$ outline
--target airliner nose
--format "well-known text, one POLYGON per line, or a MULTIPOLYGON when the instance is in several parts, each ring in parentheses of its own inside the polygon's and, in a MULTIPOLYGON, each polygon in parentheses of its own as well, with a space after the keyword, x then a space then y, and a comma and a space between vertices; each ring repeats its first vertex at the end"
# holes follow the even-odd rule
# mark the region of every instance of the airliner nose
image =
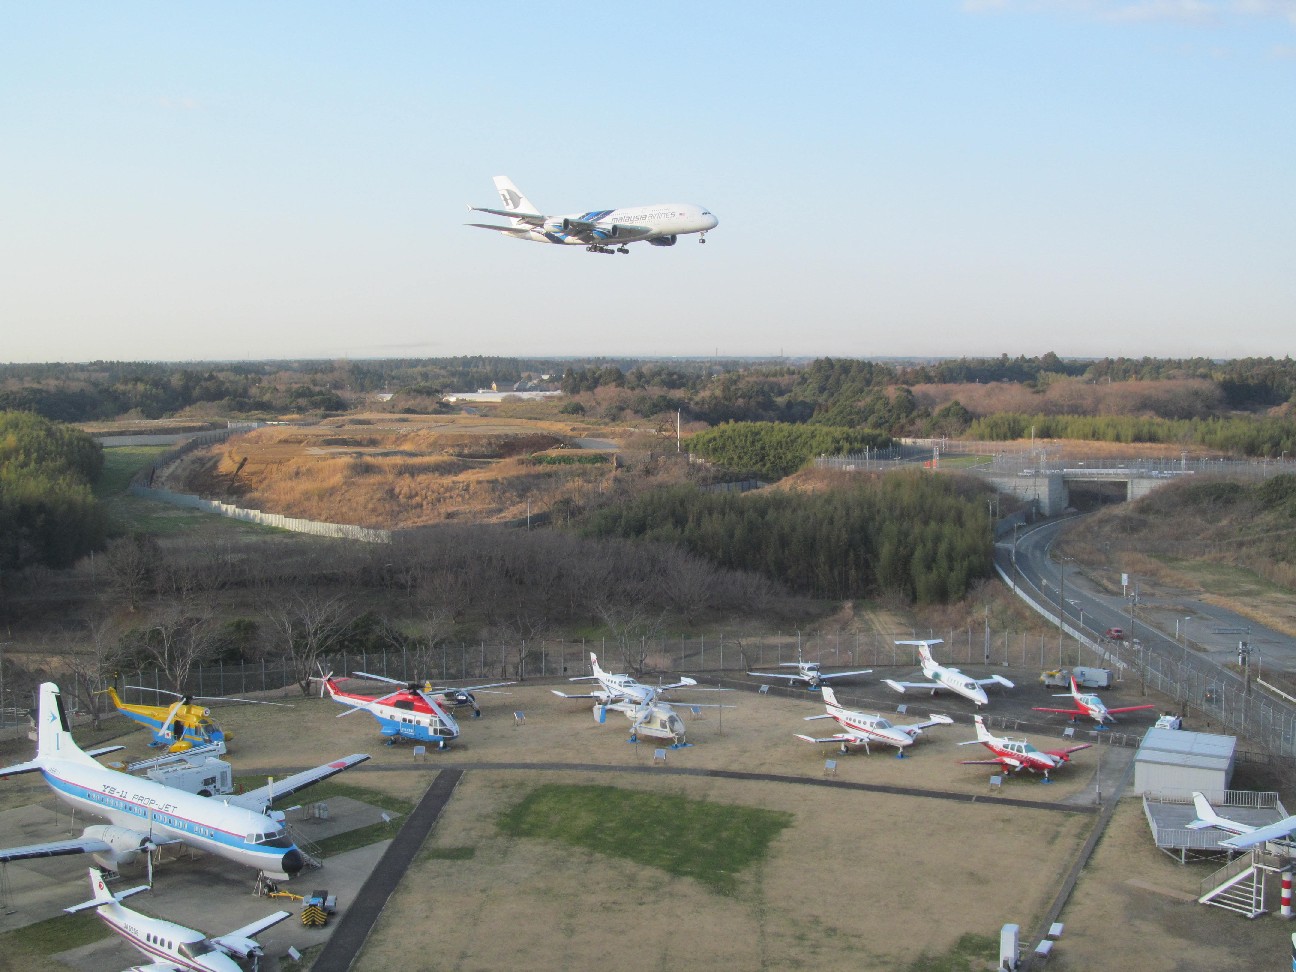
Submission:
POLYGON ((718 224, 718 218, 708 212, 704 214, 707 221, 707 229, 709 230, 715 228, 718 224))
POLYGON ((294 876, 300 872, 304 866, 304 858, 300 851, 294 847, 282 857, 282 865, 284 872, 290 876, 294 876))

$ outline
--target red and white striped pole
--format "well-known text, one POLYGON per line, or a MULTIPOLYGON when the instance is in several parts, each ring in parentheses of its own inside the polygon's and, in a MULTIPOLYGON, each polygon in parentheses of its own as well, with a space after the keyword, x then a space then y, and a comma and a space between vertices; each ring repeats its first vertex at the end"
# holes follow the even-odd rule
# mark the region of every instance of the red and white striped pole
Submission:
POLYGON ((1281 917, 1285 919, 1293 918, 1292 893, 1293 874, 1291 869, 1281 871, 1281 917))

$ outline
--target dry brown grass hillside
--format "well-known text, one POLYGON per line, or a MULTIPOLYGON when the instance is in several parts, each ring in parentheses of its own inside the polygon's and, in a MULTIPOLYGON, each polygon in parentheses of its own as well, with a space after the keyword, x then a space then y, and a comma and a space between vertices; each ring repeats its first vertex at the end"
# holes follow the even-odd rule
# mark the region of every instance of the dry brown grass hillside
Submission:
POLYGON ((501 522, 582 504, 606 486, 613 464, 540 466, 529 459, 536 454, 594 453, 577 440, 600 433, 561 424, 464 416, 404 419, 383 416, 339 419, 314 427, 266 427, 188 457, 167 477, 170 487, 272 512, 319 520, 390 528, 418 526, 454 520, 501 522))
POLYGON ((1222 393, 1214 383, 1197 379, 1121 382, 1109 384, 1097 384, 1077 379, 1064 379, 1051 382, 1042 392, 1021 384, 1007 382, 915 385, 912 390, 918 404, 935 410, 955 399, 976 416, 1005 412, 1028 414, 1110 416, 1129 415, 1152 415, 1170 418, 1202 417, 1219 413, 1223 407, 1222 393))

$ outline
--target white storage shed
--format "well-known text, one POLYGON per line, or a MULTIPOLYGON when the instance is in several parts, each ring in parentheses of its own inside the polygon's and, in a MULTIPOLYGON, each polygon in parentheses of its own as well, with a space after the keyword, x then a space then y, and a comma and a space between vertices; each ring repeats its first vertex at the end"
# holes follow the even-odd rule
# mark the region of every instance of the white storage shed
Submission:
POLYGON ((1135 757, 1135 794, 1140 795, 1148 794, 1189 799, 1194 791, 1201 792, 1213 803, 1223 803, 1231 782, 1235 763, 1236 737, 1168 729, 1152 728, 1147 731, 1135 757))

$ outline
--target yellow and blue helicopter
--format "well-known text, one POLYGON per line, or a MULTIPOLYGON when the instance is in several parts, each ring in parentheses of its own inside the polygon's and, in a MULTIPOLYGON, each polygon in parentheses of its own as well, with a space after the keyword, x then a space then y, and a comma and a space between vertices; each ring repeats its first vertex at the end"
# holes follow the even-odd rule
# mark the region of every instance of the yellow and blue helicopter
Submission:
POLYGON ((181 752, 200 747, 213 747, 218 755, 223 754, 232 738, 211 717, 211 710, 195 701, 222 701, 274 705, 285 704, 257 700, 183 695, 165 690, 146 687, 128 686, 137 689, 175 696, 176 702, 160 705, 132 704, 123 701, 113 687, 104 690, 118 711, 152 730, 153 738, 149 745, 153 747, 165 747, 171 752, 181 752))

